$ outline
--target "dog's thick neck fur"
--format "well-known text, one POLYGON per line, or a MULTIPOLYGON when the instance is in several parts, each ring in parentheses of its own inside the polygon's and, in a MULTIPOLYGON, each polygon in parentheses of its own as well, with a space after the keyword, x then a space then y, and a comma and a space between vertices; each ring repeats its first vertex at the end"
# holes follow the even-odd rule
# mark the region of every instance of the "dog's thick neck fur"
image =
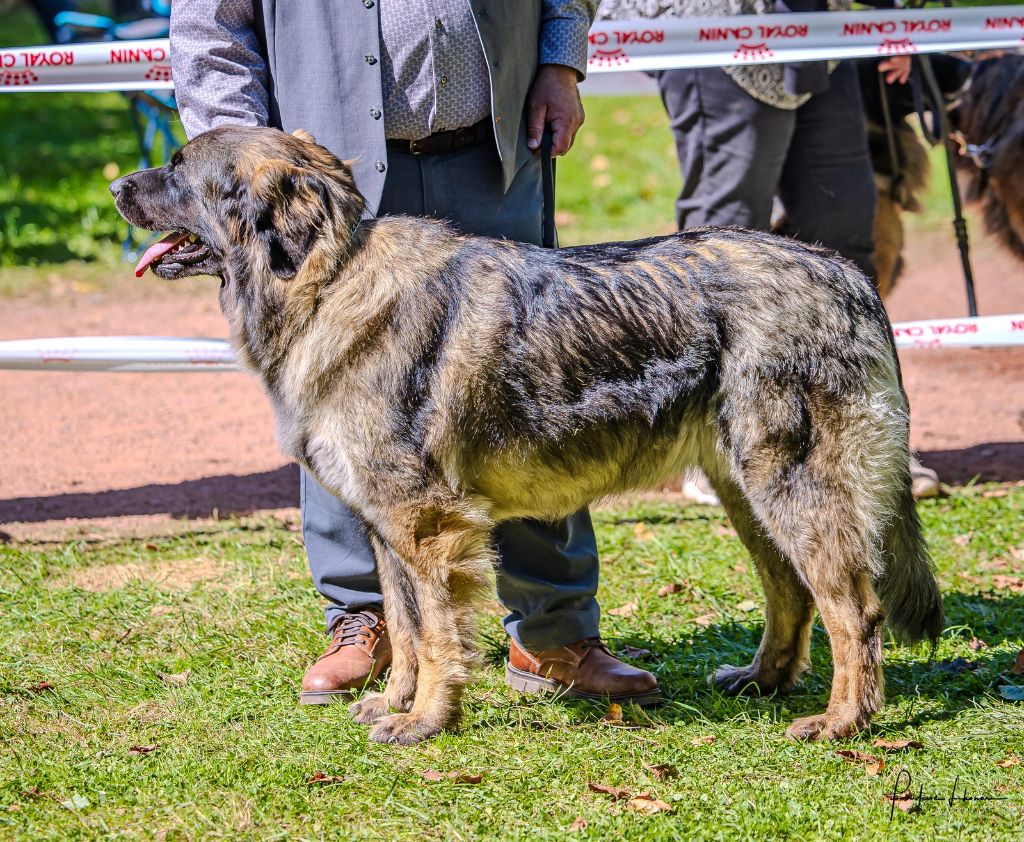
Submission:
POLYGON ((294 272, 275 270, 271 265, 275 257, 268 251, 234 249, 226 263, 220 298, 221 308, 230 325, 234 344, 247 366, 265 378, 272 377, 288 348, 279 339, 302 331, 315 314, 327 288, 345 281, 345 270, 365 241, 366 232, 361 222, 365 201, 352 182, 348 167, 336 172, 318 171, 316 189, 321 200, 316 202, 285 201, 290 225, 301 227, 305 254, 281 257, 295 262, 294 272), (255 279, 268 279, 261 283, 255 279))

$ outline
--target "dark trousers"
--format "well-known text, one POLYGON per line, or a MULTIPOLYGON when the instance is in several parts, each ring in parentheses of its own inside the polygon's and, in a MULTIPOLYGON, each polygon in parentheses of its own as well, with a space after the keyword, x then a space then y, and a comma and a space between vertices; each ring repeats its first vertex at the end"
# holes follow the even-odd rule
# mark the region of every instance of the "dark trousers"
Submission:
MULTIPOLYGON (((496 575, 498 596, 510 612, 504 622, 509 635, 528 650, 540 651, 598 635, 599 608, 595 598, 598 582, 598 555, 589 513, 585 510, 555 525, 532 521, 510 521, 499 526, 494 536, 501 561, 496 575)), ((543 202, 539 158, 523 168, 508 191, 503 190, 499 161, 494 144, 484 144, 440 155, 416 156, 389 150, 388 171, 378 215, 401 214, 444 218, 463 232, 540 244, 543 202)), ((315 587, 330 602, 325 613, 329 629, 343 613, 383 603, 374 558, 361 517, 303 472, 301 476, 301 499, 305 544, 315 587)))
POLYGON ((876 195, 856 70, 851 62, 842 62, 830 76, 830 86, 793 111, 778 108, 756 101, 719 68, 663 71, 658 77, 663 101, 672 123, 683 184, 677 203, 677 220, 680 228, 733 225, 769 231, 774 197, 780 197, 788 220, 782 232, 806 242, 823 244, 839 252, 873 278, 873 230, 876 195))

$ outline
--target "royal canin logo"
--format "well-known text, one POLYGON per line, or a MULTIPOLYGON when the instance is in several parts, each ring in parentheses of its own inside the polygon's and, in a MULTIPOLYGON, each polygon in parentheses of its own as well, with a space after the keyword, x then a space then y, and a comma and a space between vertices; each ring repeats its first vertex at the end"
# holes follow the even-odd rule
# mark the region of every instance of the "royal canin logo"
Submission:
POLYGON ((754 44, 747 44, 743 43, 739 44, 733 54, 733 58, 738 60, 751 62, 764 61, 771 59, 774 55, 773 50, 764 42, 754 44))
POLYGON ((629 63, 629 58, 625 51, 619 48, 609 50, 599 49, 595 49, 589 58, 588 63, 600 66, 619 66, 629 63))
POLYGON ((35 84, 39 82, 39 77, 31 70, 0 71, 0 85, 5 87, 24 86, 35 84))
POLYGON ((170 81, 172 76, 172 69, 170 65, 165 65, 157 64, 149 68, 144 75, 146 80, 155 81, 170 81))
POLYGON ((917 53, 917 48, 909 38, 895 39, 891 39, 885 38, 878 46, 878 53, 882 55, 899 55, 917 53))

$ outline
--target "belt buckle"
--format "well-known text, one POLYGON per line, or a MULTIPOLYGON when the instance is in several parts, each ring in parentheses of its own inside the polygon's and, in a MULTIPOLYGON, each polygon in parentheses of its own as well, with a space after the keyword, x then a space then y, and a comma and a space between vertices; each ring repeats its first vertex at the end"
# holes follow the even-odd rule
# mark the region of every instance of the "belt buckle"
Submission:
POLYGON ((414 140, 409 142, 408 149, 410 155, 419 156, 423 154, 421 143, 419 140, 414 140))

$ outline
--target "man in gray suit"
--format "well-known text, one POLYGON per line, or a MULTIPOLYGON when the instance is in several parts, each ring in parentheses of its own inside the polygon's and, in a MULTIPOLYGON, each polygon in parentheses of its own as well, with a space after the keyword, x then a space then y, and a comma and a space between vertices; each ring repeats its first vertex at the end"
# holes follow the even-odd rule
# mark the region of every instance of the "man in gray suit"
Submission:
MULTIPOLYGON (((425 215, 445 219, 469 233, 540 243, 543 205, 539 144, 545 125, 553 131, 553 155, 567 152, 584 117, 576 85, 586 70, 587 34, 598 0, 311 0, 301 3, 249 0, 174 0, 171 21, 172 65, 182 120, 190 137, 222 123, 237 123, 306 130, 339 157, 354 160, 354 175, 372 213, 425 215)), ((558 524, 523 521, 503 525, 495 536, 501 561, 497 574, 498 595, 509 610, 504 625, 512 640, 505 678, 512 687, 529 692, 557 690, 576 696, 651 703, 661 695, 654 676, 616 660, 598 638, 598 557, 589 513, 584 510, 558 524)), ((303 532, 314 584, 329 603, 325 613, 332 644, 305 675, 299 700, 313 705, 337 700, 377 678, 390 662, 391 653, 374 558, 360 517, 302 472, 303 532)))

